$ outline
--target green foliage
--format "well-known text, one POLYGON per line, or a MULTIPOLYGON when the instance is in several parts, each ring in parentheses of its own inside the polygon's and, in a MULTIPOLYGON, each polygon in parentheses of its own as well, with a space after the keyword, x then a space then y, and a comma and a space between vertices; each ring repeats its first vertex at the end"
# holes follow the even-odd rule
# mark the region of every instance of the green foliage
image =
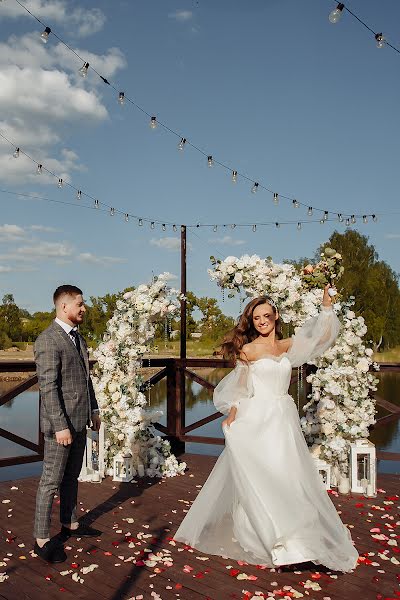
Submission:
POLYGON ((15 303, 14 298, 12 294, 6 294, 3 298, 2 303, 0 306, 0 329, 9 339, 18 341, 21 340, 22 331, 23 327, 21 317, 20 310, 15 303))

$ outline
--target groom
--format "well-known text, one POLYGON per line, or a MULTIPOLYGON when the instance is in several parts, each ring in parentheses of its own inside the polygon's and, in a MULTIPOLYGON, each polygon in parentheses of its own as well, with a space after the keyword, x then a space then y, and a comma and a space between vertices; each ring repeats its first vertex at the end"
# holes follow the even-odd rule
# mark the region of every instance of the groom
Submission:
POLYGON ((82 323, 86 310, 81 290, 74 285, 62 285, 55 290, 53 298, 56 310, 56 318, 47 329, 40 334, 35 343, 34 349, 41 400, 40 415, 40 424, 44 437, 44 453, 43 470, 37 493, 34 532, 35 541, 34 552, 47 562, 56 563, 66 561, 66 555, 60 538, 50 539, 50 527, 51 513, 54 495, 59 490, 60 502, 61 538, 99 536, 101 532, 78 522, 76 514, 78 479, 82 464, 86 441, 86 428, 89 424, 93 430, 98 431, 100 427, 99 411, 89 371, 89 363, 86 343, 78 331, 78 326, 82 323))

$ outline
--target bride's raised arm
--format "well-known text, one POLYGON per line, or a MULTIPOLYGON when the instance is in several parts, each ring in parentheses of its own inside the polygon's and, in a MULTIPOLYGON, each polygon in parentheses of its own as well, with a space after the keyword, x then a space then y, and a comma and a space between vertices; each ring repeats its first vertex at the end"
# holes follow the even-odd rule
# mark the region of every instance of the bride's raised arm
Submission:
POLYGON ((325 288, 324 299, 319 314, 315 317, 310 319, 301 327, 298 330, 292 338, 292 342, 287 354, 287 356, 293 367, 300 366, 305 363, 311 361, 320 356, 329 348, 333 345, 338 335, 340 328, 340 323, 336 315, 333 310, 327 288, 325 288))
POLYGON ((247 399, 253 395, 253 388, 248 365, 244 362, 238 361, 235 368, 225 377, 217 385, 214 390, 213 399, 214 404, 217 410, 224 414, 228 414, 231 408, 238 408, 240 402, 247 399))

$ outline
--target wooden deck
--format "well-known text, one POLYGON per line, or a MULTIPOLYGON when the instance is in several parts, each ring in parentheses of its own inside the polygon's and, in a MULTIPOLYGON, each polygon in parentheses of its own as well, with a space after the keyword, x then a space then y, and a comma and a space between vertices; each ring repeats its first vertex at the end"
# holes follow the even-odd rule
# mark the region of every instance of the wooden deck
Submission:
MULTIPOLYGON (((275 570, 240 564, 232 560, 203 555, 171 540, 190 503, 195 497, 215 462, 215 458, 188 454, 185 458, 189 468, 184 476, 163 481, 147 479, 128 484, 117 484, 108 478, 101 484, 80 483, 80 513, 104 532, 99 539, 74 540, 66 544, 67 562, 56 566, 48 565, 32 554, 32 524, 37 478, 0 483, 0 573, 6 574, 7 580, 0 576, 0 597, 9 600, 45 600, 54 598, 160 600, 242 600, 260 597, 321 599, 326 600, 385 600, 400 597, 400 506, 399 491, 400 475, 381 475, 378 480, 380 489, 377 499, 367 499, 362 496, 331 496, 344 522, 349 525, 358 551, 363 554, 356 570, 350 574, 333 573, 307 564, 301 570, 287 569, 275 570)), ((54 533, 58 531, 58 514, 55 506, 54 533)))

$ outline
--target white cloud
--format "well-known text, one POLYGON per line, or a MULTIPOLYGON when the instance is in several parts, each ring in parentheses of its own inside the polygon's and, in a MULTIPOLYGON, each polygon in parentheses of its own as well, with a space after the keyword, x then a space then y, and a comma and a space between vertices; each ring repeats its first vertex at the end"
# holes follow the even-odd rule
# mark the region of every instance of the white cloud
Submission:
POLYGON ((7 242, 15 240, 19 240, 25 237, 26 234, 23 228, 17 225, 9 224, 0 225, 0 242, 7 242))
MULTIPOLYGON (((108 113, 100 97, 99 77, 89 76, 84 82, 77 73, 79 66, 76 57, 61 44, 57 44, 44 48, 38 35, 29 33, 21 36, 11 36, 6 43, 0 43, 0 132, 14 144, 27 152, 30 156, 65 180, 70 182, 72 170, 84 170, 79 157, 71 148, 63 148, 60 143, 63 136, 59 132, 62 127, 101 122, 108 118, 108 113), (58 144, 56 157, 53 148, 58 144)), ((35 165, 21 153, 18 159, 12 158, 13 146, 0 138, 0 180, 8 183, 38 183, 35 165)), ((98 55, 79 50, 105 77, 111 77, 127 64, 119 48, 111 48, 106 54, 98 55)), ((54 183, 54 178, 44 172, 40 180, 41 184, 54 183)))
POLYGON ((29 260, 32 260, 44 258, 69 257, 75 252, 73 248, 68 242, 49 242, 37 241, 39 242, 24 246, 19 247, 15 250, 15 254, 23 256, 29 260))
POLYGON ((59 230, 55 228, 41 225, 33 225, 29 226, 29 229, 33 231, 36 231, 52 233, 59 232, 59 230))
POLYGON ((400 234, 396 233, 387 233, 386 235, 385 233, 385 238, 388 239, 400 239, 400 234))
POLYGON ((91 264, 108 265, 126 262, 126 259, 116 257, 104 256, 98 256, 88 252, 86 253, 81 253, 78 255, 78 259, 83 262, 91 264))
POLYGON ((236 246, 245 244, 245 240, 237 239, 234 238, 228 235, 227 235, 220 238, 211 238, 208 240, 210 244, 211 243, 219 245, 227 245, 236 246))
POLYGON ((172 13, 168 13, 168 17, 175 20, 179 22, 185 22, 190 21, 193 17, 193 12, 188 10, 177 10, 172 13))
POLYGON ((0 273, 10 272, 12 271, 11 267, 8 267, 0 265, 0 273))
MULTIPOLYGON (((72 26, 75 34, 82 37, 96 33, 102 29, 106 20, 104 13, 99 8, 87 9, 87 10, 80 7, 71 8, 65 0, 22 0, 22 3, 34 14, 44 20, 54 23, 59 23, 65 26, 72 26)), ((32 18, 26 11, 15 2, 4 2, 1 8, 0 19, 25 17, 32 18)))
POLYGON ((176 237, 166 237, 158 239, 154 238, 150 239, 150 244, 157 247, 171 251, 179 251, 181 244, 180 239, 176 237))

